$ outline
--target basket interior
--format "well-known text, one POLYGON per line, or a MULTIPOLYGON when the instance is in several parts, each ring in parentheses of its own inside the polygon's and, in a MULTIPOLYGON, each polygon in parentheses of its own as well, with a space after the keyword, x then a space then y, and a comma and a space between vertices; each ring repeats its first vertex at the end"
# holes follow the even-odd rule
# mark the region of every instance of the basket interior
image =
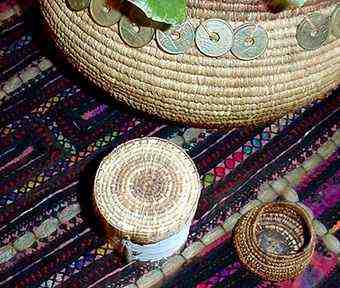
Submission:
POLYGON ((261 250, 266 254, 285 255, 295 254, 304 249, 310 241, 311 237, 310 230, 308 229, 308 225, 304 217, 299 213, 293 209, 272 211, 271 209, 266 209, 258 215, 255 225, 255 230, 256 240, 261 250))

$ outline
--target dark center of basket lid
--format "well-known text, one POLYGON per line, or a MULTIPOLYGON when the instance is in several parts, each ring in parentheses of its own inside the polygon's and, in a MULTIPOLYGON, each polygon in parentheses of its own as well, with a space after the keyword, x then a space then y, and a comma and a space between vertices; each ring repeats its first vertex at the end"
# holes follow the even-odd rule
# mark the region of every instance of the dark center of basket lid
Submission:
POLYGON ((144 171, 140 173, 135 177, 133 185, 133 192, 134 196, 148 202, 154 202, 159 200, 162 196, 164 189, 167 189, 167 184, 164 178, 161 174, 156 171, 152 171, 144 171))

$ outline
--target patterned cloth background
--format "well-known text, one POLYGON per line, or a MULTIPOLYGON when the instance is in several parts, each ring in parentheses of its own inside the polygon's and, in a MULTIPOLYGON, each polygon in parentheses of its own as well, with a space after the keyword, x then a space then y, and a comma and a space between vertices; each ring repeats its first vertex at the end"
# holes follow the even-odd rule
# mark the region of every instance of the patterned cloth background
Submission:
POLYGON ((276 288, 301 287, 340 287, 340 149, 339 112, 340 90, 334 92, 325 100, 286 116, 276 122, 256 128, 234 129, 222 132, 196 129, 163 122, 135 112, 115 103, 102 92, 87 83, 56 55, 51 42, 43 32, 38 10, 30 1, 13 1, 0 2, 0 287, 133 287, 241 287, 276 288), (194 160, 199 170, 204 187, 185 251, 165 262, 153 264, 127 263, 121 255, 102 235, 92 211, 91 200, 93 175, 100 160, 117 145, 130 139, 150 135, 165 138, 182 145, 194 160), (281 198, 302 203, 313 217, 318 234, 318 245, 310 266, 296 279, 279 283, 264 281, 242 268, 235 254, 231 240, 231 229, 238 216, 254 205, 281 198))

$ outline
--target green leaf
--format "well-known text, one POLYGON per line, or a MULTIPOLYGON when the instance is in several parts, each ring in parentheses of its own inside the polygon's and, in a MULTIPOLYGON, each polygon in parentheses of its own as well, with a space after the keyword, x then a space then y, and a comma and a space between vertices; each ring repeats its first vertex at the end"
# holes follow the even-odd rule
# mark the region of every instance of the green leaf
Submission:
POLYGON ((148 17, 155 21, 162 22, 169 24, 177 24, 183 22, 186 18, 186 0, 127 0, 142 10, 146 15, 148 17))

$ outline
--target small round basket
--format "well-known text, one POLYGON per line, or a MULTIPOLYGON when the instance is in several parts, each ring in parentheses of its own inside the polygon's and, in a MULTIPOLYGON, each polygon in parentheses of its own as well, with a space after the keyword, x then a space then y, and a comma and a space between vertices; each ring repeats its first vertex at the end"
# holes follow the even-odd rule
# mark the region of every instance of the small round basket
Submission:
POLYGON ((234 243, 236 250, 241 262, 250 270, 267 280, 274 281, 281 281, 296 277, 301 273, 310 262, 315 246, 315 236, 310 218, 304 209, 295 204, 283 202, 277 203, 269 203, 251 210, 240 219, 235 228, 234 239, 234 243))
POLYGON ((199 175, 191 158, 177 145, 165 140, 147 137, 130 141, 119 146, 112 152, 104 158, 99 167, 95 178, 94 197, 96 207, 100 215, 115 233, 115 235, 123 239, 130 259, 135 259, 143 261, 159 260, 169 256, 181 248, 187 239, 191 222, 195 213, 200 194, 201 186, 199 175))

